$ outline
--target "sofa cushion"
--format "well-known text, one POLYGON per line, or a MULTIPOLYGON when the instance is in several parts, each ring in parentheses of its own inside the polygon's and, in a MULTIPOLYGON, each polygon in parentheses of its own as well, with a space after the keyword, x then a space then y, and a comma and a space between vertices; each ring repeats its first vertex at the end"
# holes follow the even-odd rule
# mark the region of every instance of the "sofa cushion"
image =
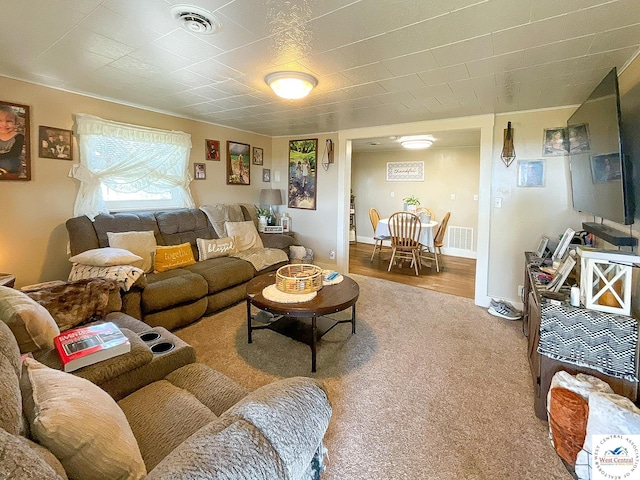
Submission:
POLYGON ((154 261, 154 273, 164 272, 173 269, 191 265, 195 263, 194 257, 190 243, 186 242, 178 245, 166 246, 157 246, 154 261))
POLYGON ((39 480, 43 479, 52 480, 66 480, 67 477, 59 475, 56 471, 40 452, 33 448, 24 438, 10 434, 0 428, 0 477, 4 480, 39 480))
POLYGON ((103 248, 100 248, 88 250, 77 255, 72 256, 69 260, 72 263, 77 263, 86 265, 101 266, 128 265, 139 266, 142 264, 143 258, 124 249, 111 247, 107 247, 103 248))
POLYGON ((199 262, 183 269, 198 275, 206 281, 208 294, 213 294, 226 289, 243 283, 252 279, 254 275, 254 270, 251 264, 245 261, 231 257, 220 257, 199 262))
POLYGON ((241 222, 226 222, 225 225, 226 230, 229 236, 235 236, 236 238, 238 251, 242 251, 254 248, 263 248, 263 243, 260 237, 253 221, 245 221, 241 222))
POLYGON ((196 238, 216 238, 215 232, 203 212, 198 209, 180 209, 154 213, 162 241, 164 245, 174 245, 188 242, 195 247, 196 238))
POLYGON ((24 293, 8 287, 0 286, 0 318, 8 325, 16 339, 21 352, 25 353, 37 350, 53 348, 53 338, 61 332, 54 319, 46 309, 24 293))
POLYGON ((212 258, 227 256, 237 252, 236 237, 225 237, 220 239, 205 239, 199 238, 196 240, 199 256, 199 261, 203 261, 212 258))
MULTIPOLYGON (((203 277, 182 268, 154 274, 147 276, 147 285, 143 291, 141 300, 143 313, 146 313, 158 311, 199 300, 207 295, 208 285, 203 277)), ((186 268, 193 268, 194 265, 186 268)))
POLYGON ((28 357, 24 362, 26 371, 22 379, 25 409, 33 437, 50 451, 60 460, 69 476, 88 480, 109 478, 130 479, 141 479, 147 474, 137 443, 125 416, 114 400, 105 392, 90 382, 74 375, 49 368, 28 357))
POLYGON ((160 380, 146 386, 126 397, 118 402, 127 419, 140 448, 147 470, 151 470, 169 453, 196 431, 218 417, 187 390, 177 387, 165 380, 160 380))
POLYGON ((129 232, 107 232, 107 235, 110 247, 122 248, 129 251, 143 259, 140 268, 146 272, 152 271, 153 267, 153 256, 155 252, 157 244, 153 231, 131 231, 129 232))

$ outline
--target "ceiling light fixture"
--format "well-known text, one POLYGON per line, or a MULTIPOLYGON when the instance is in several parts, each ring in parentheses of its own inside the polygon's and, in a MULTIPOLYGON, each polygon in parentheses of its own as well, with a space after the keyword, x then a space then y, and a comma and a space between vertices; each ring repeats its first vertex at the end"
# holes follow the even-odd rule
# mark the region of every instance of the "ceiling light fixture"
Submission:
POLYGON ((399 142, 404 148, 411 149, 425 149, 430 147, 433 143, 432 138, 421 136, 415 137, 404 137, 400 138, 399 142))
POLYGON ((270 74, 265 77, 265 81, 279 97, 291 100, 305 98, 318 83, 316 78, 306 73, 287 71, 285 72, 275 72, 270 74))

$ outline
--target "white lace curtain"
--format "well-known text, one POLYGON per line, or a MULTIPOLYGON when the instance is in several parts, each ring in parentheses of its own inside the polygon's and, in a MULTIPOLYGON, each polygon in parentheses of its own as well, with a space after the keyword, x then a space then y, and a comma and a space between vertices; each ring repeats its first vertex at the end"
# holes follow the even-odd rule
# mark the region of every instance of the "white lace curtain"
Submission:
POLYGON ((116 192, 125 193, 145 192, 152 193, 161 193, 171 190, 179 205, 185 207, 195 207, 188 186, 191 180, 188 168, 188 163, 191 146, 191 135, 182 132, 161 130, 120 123, 85 114, 76 114, 76 131, 80 153, 80 163, 73 166, 69 175, 80 181, 80 187, 74 207, 74 216, 85 215, 92 219, 100 213, 108 212, 102 193, 102 184, 116 192))

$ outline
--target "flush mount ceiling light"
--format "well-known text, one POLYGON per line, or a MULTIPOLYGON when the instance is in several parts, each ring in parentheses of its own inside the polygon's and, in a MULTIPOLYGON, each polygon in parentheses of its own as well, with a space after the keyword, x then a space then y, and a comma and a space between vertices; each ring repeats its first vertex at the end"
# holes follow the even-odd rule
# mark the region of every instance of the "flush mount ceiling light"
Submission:
POLYGON ((415 136, 411 137, 401 137, 399 140, 400 144, 405 148, 410 149, 424 149, 428 148, 433 144, 433 140, 431 137, 423 136, 415 136))
POLYGON ((288 72, 275 72, 270 74, 265 77, 265 81, 279 97, 292 100, 305 98, 318 83, 317 79, 307 73, 286 71, 288 72))
POLYGON ((183 25, 182 26, 193 33, 204 34, 213 34, 219 31, 222 27, 221 22, 210 12, 204 9, 194 6, 183 4, 178 4, 171 7, 170 12, 173 18, 183 25))

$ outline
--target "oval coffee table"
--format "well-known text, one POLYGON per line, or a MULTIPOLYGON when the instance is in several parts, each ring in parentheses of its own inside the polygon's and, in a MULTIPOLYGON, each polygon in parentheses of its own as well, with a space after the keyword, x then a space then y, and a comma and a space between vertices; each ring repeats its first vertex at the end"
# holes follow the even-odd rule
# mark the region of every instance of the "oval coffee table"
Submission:
POLYGON ((356 310, 355 306, 359 295, 359 286, 355 281, 344 275, 343 281, 334 285, 323 286, 317 293, 316 297, 310 301, 299 303, 280 303, 265 299, 262 292, 265 287, 276 283, 276 276, 274 272, 253 278, 247 285, 247 313, 248 343, 252 343, 252 331, 267 328, 311 346, 312 358, 312 372, 316 372, 316 345, 318 340, 337 325, 343 323, 352 323, 352 334, 356 334, 356 310), (251 313, 252 306, 274 315, 274 320, 266 324, 255 325, 253 321, 255 317, 251 313), (327 316, 344 310, 352 307, 351 319, 345 320, 337 320, 327 316))

